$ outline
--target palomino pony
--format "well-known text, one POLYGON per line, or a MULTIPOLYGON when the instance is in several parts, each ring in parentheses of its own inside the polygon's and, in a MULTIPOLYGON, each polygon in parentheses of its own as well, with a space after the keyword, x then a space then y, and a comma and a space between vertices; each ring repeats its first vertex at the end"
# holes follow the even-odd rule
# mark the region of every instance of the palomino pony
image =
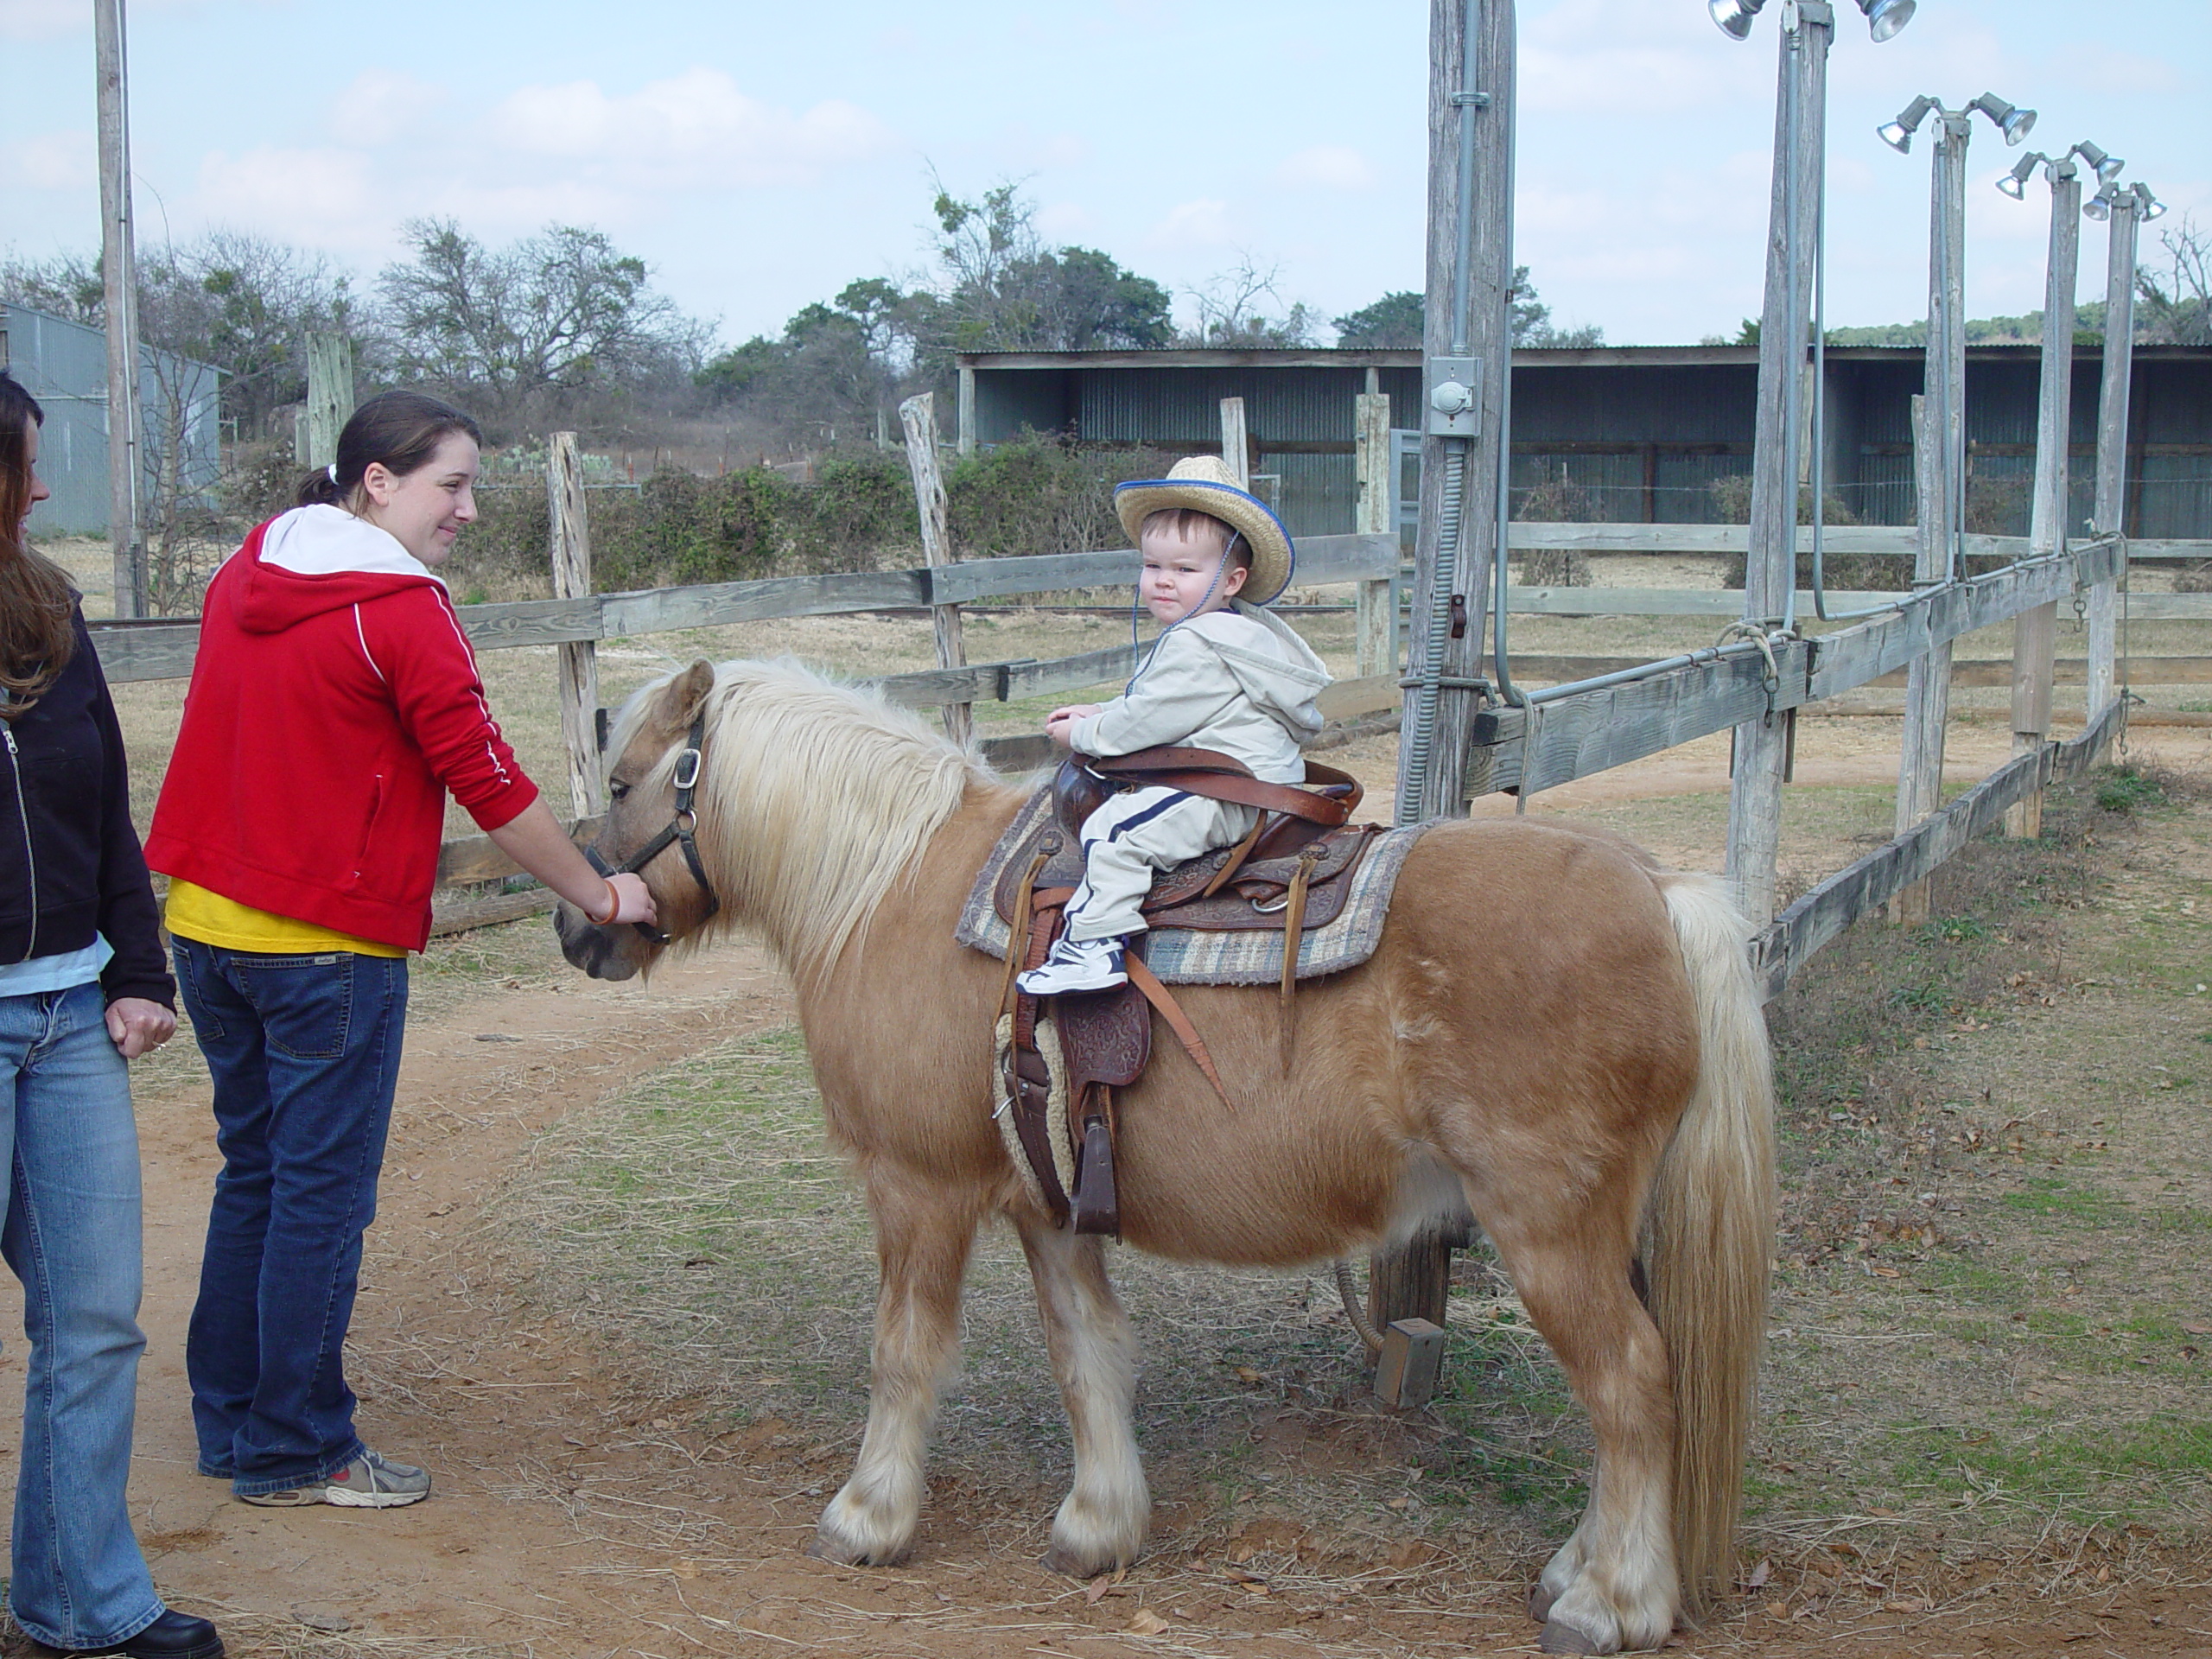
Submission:
MULTIPOLYGON (((1225 1106, 1178 1045, 1166 1042, 1120 1103, 1119 1187, 1124 1241, 1177 1260, 1293 1266, 1368 1249, 1465 1202, 1480 1221, 1592 1421, 1597 1452, 1588 1510, 1531 1592, 1546 1649, 1599 1653, 1656 1647, 1729 1580, 1774 1229, 1771 1070, 1741 920, 1710 880, 1667 874, 1632 847, 1587 830, 1497 819, 1439 823, 1407 857, 1376 953, 1365 965, 1301 986, 1287 1070, 1272 990, 1179 987, 1236 1104, 1225 1106)), ((788 969, 831 1135, 851 1156, 877 1231, 880 1270, 869 1418, 854 1473, 823 1514, 811 1552, 846 1564, 891 1564, 910 1549, 918 1523, 925 1440, 956 1353, 963 1275, 978 1226, 998 1217, 1020 1234, 1073 1436, 1075 1478, 1055 1517, 1049 1566, 1092 1576, 1132 1562, 1147 1533, 1149 1499, 1131 1424, 1135 1344, 1096 1239, 1058 1230, 1027 1195, 996 1129, 993 1028, 1003 968, 952 937, 972 880, 1027 794, 881 698, 786 662, 695 665, 632 697, 613 736, 609 817, 595 851, 618 867, 671 827, 696 833, 696 848, 664 838, 642 868, 669 935, 681 942, 741 924, 761 934, 788 969)), ((565 905, 556 919, 569 961, 600 978, 628 978, 663 948, 639 930, 598 928, 565 905)))

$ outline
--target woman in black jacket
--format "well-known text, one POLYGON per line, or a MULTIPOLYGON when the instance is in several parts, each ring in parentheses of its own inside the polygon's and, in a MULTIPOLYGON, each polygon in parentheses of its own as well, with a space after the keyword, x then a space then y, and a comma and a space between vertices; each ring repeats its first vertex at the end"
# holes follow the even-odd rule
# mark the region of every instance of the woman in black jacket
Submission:
POLYGON ((224 1645, 211 1623, 164 1607, 130 1528, 126 1502, 137 1362, 145 1341, 136 1323, 142 1276, 139 1166, 126 1062, 168 1039, 175 1028, 174 987, 164 963, 155 901, 129 808, 127 771, 117 717, 73 590, 61 569, 28 546, 23 529, 32 505, 48 493, 35 472, 42 411, 18 384, 0 372, 0 1172, 11 1171, 0 1251, 22 1284, 30 1351, 9 1584, 10 1610, 29 1635, 66 1653, 124 1654, 145 1659, 220 1659, 224 1645))

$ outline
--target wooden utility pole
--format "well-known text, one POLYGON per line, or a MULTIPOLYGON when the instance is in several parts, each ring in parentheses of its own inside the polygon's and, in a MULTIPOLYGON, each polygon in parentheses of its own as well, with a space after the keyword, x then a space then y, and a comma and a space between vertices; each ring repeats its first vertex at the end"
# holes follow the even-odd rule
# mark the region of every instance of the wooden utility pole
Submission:
MULTIPOLYGON (((1923 392, 1915 432, 1918 537, 1914 586, 1922 589, 1960 575, 1965 509, 1964 194, 1969 115, 1939 111, 1931 169, 1929 314, 1923 392)), ((1940 807, 1953 651, 1948 640, 1912 662, 1909 669, 1895 823, 1900 835, 1940 807)), ((1929 894, 1924 880, 1903 890, 1890 902, 1889 918, 1898 925, 1920 925, 1929 918, 1929 894)))
MULTIPOLYGON (((1755 449, 1745 579, 1745 626, 1764 634, 1779 627, 1793 611, 1804 396, 1824 160, 1826 65, 1834 34, 1833 10, 1827 3, 1800 3, 1795 29, 1783 32, 1778 76, 1776 134, 1755 424, 1755 449)), ((1772 713, 1735 728, 1726 868, 1749 921, 1757 928, 1772 920, 1776 906, 1776 870, 1788 734, 1785 715, 1772 713)))
MULTIPOLYGON (((2099 533, 2125 533, 2125 482, 2131 378, 2133 299, 2139 218, 2137 196, 2131 191, 2113 191, 2109 221, 2107 299, 2096 459, 2096 482, 2093 527, 2099 533)), ((2087 715, 2092 722, 2119 692, 2117 665, 2117 584, 2104 581, 2089 589, 2087 622, 2087 715)))
MULTIPOLYGON (((1366 393, 1355 397, 1355 531, 1363 534, 1395 534, 1390 521, 1390 402, 1387 394, 1366 393)), ((1395 617, 1391 602, 1393 584, 1388 578, 1358 583, 1356 592, 1355 622, 1356 672, 1363 678, 1392 671, 1395 617)))
MULTIPOLYGON (((2030 538, 2031 557, 2051 556, 2065 550, 2071 416, 2071 379, 2082 184, 2072 160, 2063 158, 2049 166, 2051 206, 2039 388, 2037 461, 2030 538)), ((2050 738, 2055 669, 2056 601, 2021 613, 2015 624, 2012 710, 2015 754, 2040 748, 2050 738)), ((2040 836, 2043 793, 2037 789, 2006 811, 2006 834, 2030 839, 2040 836)))
POLYGON ((1421 502, 1411 617, 1409 686, 1402 718, 1396 818, 1400 823, 1464 814, 1467 748, 1483 702, 1484 621, 1500 522, 1510 388, 1516 10, 1513 0, 1431 0, 1431 63, 1421 502))
POLYGON ((1229 397, 1219 399, 1219 417, 1222 458, 1240 488, 1250 490, 1249 443, 1245 403, 1242 397, 1229 397))
MULTIPOLYGON (((563 641, 558 647, 558 690, 564 747, 567 753, 572 819, 595 816, 605 810, 596 728, 598 695, 594 640, 563 641)), ((583 599, 592 593, 591 557, 584 479, 576 433, 552 433, 549 447, 547 484, 552 582, 556 599, 583 599)), ((346 383, 350 404, 350 372, 346 383)))
MULTIPOLYGON (((314 334, 308 340, 308 397, 304 413, 308 448, 299 459, 308 468, 324 468, 335 461, 340 435, 356 407, 353 346, 349 339, 340 334, 314 334)), ((573 452, 575 434, 556 434, 555 443, 566 437, 573 452)))
MULTIPOLYGON (((904 401, 899 410, 916 499, 925 563, 933 569, 950 564, 946 496, 939 465, 933 394, 925 392, 904 401)), ((931 609, 939 668, 949 669, 965 665, 960 610, 957 604, 934 604, 931 609)), ((972 704, 946 704, 941 711, 947 736, 964 748, 972 740, 972 704)))
POLYGON ((127 67, 124 0, 94 0, 99 162, 102 220, 102 275, 107 360, 107 412, 114 616, 126 618, 145 615, 146 573, 139 534, 142 412, 138 397, 138 345, 128 122, 127 67))

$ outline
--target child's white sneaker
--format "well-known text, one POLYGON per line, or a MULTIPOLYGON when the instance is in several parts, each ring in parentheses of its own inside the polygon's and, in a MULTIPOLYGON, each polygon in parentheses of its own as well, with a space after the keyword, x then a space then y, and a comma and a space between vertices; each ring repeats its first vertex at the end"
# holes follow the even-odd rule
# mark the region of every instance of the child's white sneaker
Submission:
POLYGON ((1024 994, 1039 996, 1109 989, 1128 982, 1122 939, 1111 937, 1090 941, 1073 941, 1064 936, 1054 942, 1044 963, 1017 976, 1016 984, 1024 994))

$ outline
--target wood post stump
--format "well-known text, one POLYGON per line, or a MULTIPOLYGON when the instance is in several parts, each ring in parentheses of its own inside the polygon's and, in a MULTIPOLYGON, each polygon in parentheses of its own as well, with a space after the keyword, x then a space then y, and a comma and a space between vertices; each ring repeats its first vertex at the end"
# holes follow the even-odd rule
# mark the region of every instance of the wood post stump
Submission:
MULTIPOLYGON (((1355 531, 1360 533, 1390 533, 1390 404, 1388 394, 1367 393, 1355 398, 1355 531)), ((1392 671, 1395 628, 1392 580, 1386 578, 1357 583, 1355 602, 1355 652, 1357 674, 1363 678, 1392 671)))
MULTIPOLYGON (((940 467, 932 393, 922 393, 900 404, 899 415, 916 499, 925 563, 932 570, 952 563, 947 524, 947 501, 940 467)), ((957 604, 933 604, 931 608, 938 667, 958 667, 966 664, 960 610, 957 604)), ((946 704, 941 712, 947 736, 964 748, 972 740, 972 703, 946 704)))
MULTIPOLYGON (((557 648, 558 688, 564 749, 567 754, 571 818, 581 820, 604 811, 602 767, 596 733, 597 690, 594 641, 563 641, 557 648)), ((555 597, 563 599, 587 599, 592 592, 590 546, 582 460, 575 432, 556 432, 550 439, 547 478, 550 553, 555 597)))

